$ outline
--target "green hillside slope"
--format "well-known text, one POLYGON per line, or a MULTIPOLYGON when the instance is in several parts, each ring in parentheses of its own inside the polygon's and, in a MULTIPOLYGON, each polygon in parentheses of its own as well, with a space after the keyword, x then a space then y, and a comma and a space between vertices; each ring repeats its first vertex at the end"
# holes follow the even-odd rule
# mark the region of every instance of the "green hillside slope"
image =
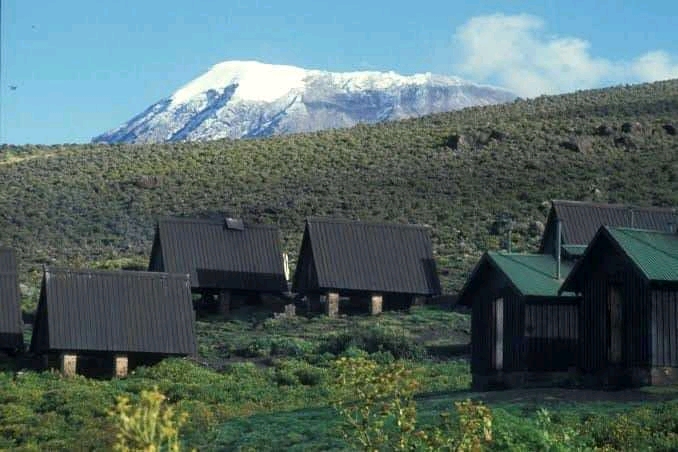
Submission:
POLYGON ((212 215, 227 212, 250 221, 278 224, 283 232, 284 246, 294 263, 306 215, 334 216, 369 220, 424 223, 431 226, 443 284, 447 292, 458 288, 483 249, 499 247, 503 236, 496 220, 506 211, 516 220, 513 248, 531 250, 539 244, 539 221, 545 221, 544 202, 552 198, 585 199, 653 205, 678 205, 678 139, 672 126, 678 127, 678 80, 651 84, 583 92, 423 117, 418 119, 332 131, 255 140, 145 145, 3 146, 0 150, 0 243, 20 250, 23 281, 35 285, 43 263, 77 266, 114 266, 128 261, 143 266, 150 251, 155 217, 163 215, 212 215))

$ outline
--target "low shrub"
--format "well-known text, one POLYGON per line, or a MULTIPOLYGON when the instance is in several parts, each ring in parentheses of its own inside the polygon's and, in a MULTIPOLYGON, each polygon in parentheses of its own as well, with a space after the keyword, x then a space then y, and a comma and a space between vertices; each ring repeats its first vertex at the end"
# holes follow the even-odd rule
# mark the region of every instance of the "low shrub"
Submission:
POLYGON ((155 388, 150 391, 142 391, 138 403, 132 405, 129 398, 125 396, 118 397, 115 407, 109 414, 117 426, 116 441, 112 449, 123 452, 140 451, 158 452, 162 451, 177 452, 182 448, 179 438, 179 431, 187 419, 188 413, 176 413, 172 407, 165 404, 166 397, 155 388))
POLYGON ((415 342, 414 338, 402 330, 377 324, 363 329, 353 329, 337 334, 329 336, 321 347, 321 352, 329 352, 335 355, 343 355, 353 347, 360 349, 370 354, 388 352, 396 359, 423 359, 426 355, 425 349, 422 345, 415 342))

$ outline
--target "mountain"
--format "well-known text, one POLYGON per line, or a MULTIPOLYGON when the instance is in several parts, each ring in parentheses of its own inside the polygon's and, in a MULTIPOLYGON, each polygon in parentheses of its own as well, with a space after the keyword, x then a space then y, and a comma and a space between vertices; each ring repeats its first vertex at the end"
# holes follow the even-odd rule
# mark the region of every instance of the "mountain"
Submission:
POLYGON ((515 95, 500 88, 478 85, 453 77, 424 74, 405 76, 390 72, 353 72, 339 73, 249 61, 228 61, 216 65, 206 73, 185 85, 169 97, 156 103, 118 128, 95 137, 93 142, 110 143, 141 143, 207 140, 223 138, 246 138, 347 127, 360 123, 371 123, 455 110, 472 106, 502 103, 515 99, 515 95))

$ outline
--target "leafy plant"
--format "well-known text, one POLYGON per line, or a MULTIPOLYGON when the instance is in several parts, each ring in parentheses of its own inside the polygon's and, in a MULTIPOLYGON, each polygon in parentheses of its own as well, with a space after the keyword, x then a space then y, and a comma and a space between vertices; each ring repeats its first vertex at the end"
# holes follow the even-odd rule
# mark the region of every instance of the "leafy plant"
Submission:
POLYGON ((482 450, 484 446, 492 442, 492 415, 490 410, 481 403, 466 400, 454 402, 457 416, 455 424, 448 413, 441 413, 441 424, 418 429, 417 420, 417 408, 414 396, 419 386, 412 373, 401 363, 394 363, 384 366, 365 358, 341 358, 334 364, 339 376, 339 384, 349 391, 343 398, 335 402, 335 406, 345 421, 342 432, 344 439, 365 451, 396 450, 401 451, 416 450, 469 452, 482 450))
POLYGON ((175 413, 173 407, 165 405, 166 397, 155 388, 153 390, 141 392, 138 404, 132 405, 129 398, 125 396, 118 397, 115 407, 109 414, 114 420, 118 429, 114 446, 114 450, 125 452, 135 451, 154 452, 180 452, 181 444, 178 432, 188 417, 187 413, 175 413))

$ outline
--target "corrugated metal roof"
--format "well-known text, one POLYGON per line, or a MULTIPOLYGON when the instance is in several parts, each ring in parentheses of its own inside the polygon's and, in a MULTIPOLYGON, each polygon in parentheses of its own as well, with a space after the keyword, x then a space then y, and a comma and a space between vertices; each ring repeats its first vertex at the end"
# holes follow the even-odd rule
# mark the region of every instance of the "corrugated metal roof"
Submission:
POLYGON ((487 252, 483 258, 488 260, 500 270, 511 282, 520 293, 525 296, 542 296, 546 297, 557 296, 561 283, 567 276, 572 268, 572 264, 567 261, 561 261, 561 279, 556 279, 557 267, 557 260, 550 255, 540 254, 526 254, 495 252, 487 252))
POLYGON ((287 288, 284 272, 279 230, 276 226, 243 224, 229 220, 215 220, 167 218, 159 220, 154 243, 149 270, 190 274, 192 288, 201 288, 246 290, 266 292, 285 292, 287 288))
POLYGON ((16 254, 14 250, 10 248, 0 248, 0 349, 24 349, 23 336, 23 324, 21 314, 19 281, 16 254))
POLYGON ((309 291, 334 289, 341 290, 431 295, 440 294, 440 285, 435 266, 429 232, 426 227, 417 225, 391 224, 382 224, 336 219, 310 218, 306 221, 304 236, 294 278, 294 290, 303 293, 309 291), (316 276, 313 286, 309 286, 300 274, 304 272, 310 272, 316 276))
POLYGON ((52 350, 87 351, 132 352, 185 355, 196 353, 193 306, 188 275, 181 275, 153 272, 46 269, 44 276, 31 346, 33 352, 42 353, 52 350))
POLYGON ((564 253, 565 253, 570 257, 581 257, 584 253, 587 247, 587 245, 562 245, 562 249, 564 253))
MULTIPOLYGON (((587 245, 593 238, 601 226, 624 227, 663 231, 667 231, 678 222, 675 208, 641 207, 619 204, 610 204, 563 200, 553 200, 544 235, 544 240, 551 240, 551 237, 555 237, 555 223, 559 218, 562 222, 562 243, 568 245, 587 245)), ((545 245, 543 242, 540 249, 544 250, 545 245)))
POLYGON ((607 233, 614 239, 622 250, 635 264, 650 281, 678 281, 678 235, 673 233, 624 228, 605 228, 607 233))

